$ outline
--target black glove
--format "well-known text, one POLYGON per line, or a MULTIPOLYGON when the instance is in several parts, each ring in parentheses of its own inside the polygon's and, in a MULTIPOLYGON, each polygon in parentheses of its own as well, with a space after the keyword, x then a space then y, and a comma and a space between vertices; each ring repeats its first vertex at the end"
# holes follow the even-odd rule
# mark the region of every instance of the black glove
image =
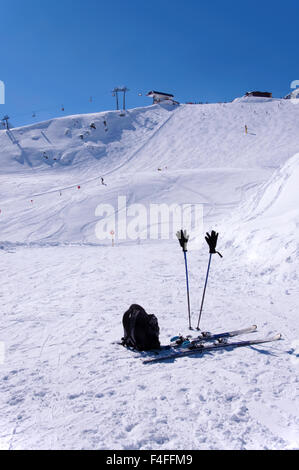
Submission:
POLYGON ((219 234, 214 231, 212 231, 211 234, 207 233, 205 239, 207 242, 210 248, 210 254, 216 254, 216 253, 222 258, 223 256, 217 251, 216 250, 218 239, 219 234))
POLYGON ((183 252, 188 252, 187 247, 189 239, 189 235, 188 235, 186 230, 180 230, 182 231, 178 231, 176 235, 183 250, 183 252))

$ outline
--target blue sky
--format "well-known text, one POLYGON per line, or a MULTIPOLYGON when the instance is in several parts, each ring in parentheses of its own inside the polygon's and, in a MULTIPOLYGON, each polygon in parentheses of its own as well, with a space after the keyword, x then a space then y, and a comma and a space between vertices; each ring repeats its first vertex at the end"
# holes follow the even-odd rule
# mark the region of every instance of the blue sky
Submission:
POLYGON ((110 92, 114 86, 125 85, 131 90, 128 96, 128 107, 144 106, 151 101, 144 96, 151 88, 173 93, 180 102, 199 101, 207 102, 228 101, 253 89, 272 91, 277 98, 289 92, 290 81, 299 79, 298 40, 299 7, 297 0, 273 1, 246 1, 156 0, 115 0, 111 1, 93 0, 15 0, 11 2, 0 0, 1 10, 1 56, 0 79, 6 83, 6 105, 0 105, 0 114, 8 113, 14 125, 25 124, 63 114, 61 108, 63 103, 66 114, 100 111, 114 108, 115 104, 110 92), (38 116, 32 119, 33 110, 38 116))

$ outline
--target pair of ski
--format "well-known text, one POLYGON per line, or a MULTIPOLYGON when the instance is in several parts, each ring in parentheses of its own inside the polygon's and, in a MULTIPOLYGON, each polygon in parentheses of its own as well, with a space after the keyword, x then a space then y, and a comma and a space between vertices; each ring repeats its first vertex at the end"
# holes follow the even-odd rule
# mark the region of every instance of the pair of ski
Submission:
POLYGON ((194 339, 190 338, 183 338, 181 337, 173 338, 172 345, 161 349, 176 349, 172 353, 165 355, 160 355, 157 357, 143 361, 144 364, 159 362, 161 361, 179 358, 197 353, 201 353, 215 350, 223 348, 235 348, 262 344, 277 341, 281 339, 281 334, 278 334, 272 337, 262 339, 231 342, 226 342, 226 339, 238 336, 243 334, 256 332, 258 326, 254 325, 251 327, 233 331, 216 334, 211 334, 209 333, 203 334, 194 339), (214 341, 214 343, 210 345, 205 343, 214 341))

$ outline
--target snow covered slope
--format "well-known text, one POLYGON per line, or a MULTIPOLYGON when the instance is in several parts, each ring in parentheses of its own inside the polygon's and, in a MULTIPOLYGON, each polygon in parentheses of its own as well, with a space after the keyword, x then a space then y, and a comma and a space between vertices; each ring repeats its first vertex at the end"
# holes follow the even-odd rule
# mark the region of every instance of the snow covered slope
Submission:
POLYGON ((73 242, 98 243, 95 233, 96 222, 95 209, 99 203, 109 203, 116 206, 117 195, 125 195, 130 202, 202 203, 205 207, 205 220, 208 227, 227 214, 261 184, 269 179, 273 171, 285 163, 287 159, 297 152, 299 143, 298 131, 299 109, 287 100, 275 100, 246 102, 242 101, 226 104, 159 106, 130 110, 123 118, 116 112, 61 118, 32 126, 0 132, 0 151, 1 159, 0 180, 1 238, 2 242, 68 243, 73 242), (100 185, 100 176, 105 178, 107 188, 100 185), (245 123, 249 134, 245 135, 245 123), (93 122, 95 129, 90 127, 93 122))
MULTIPOLYGON (((128 111, 123 118, 115 112, 61 118, 32 126, 0 132, 0 279, 0 341, 5 343, 5 356, 0 368, 0 449, 299 449, 297 396, 298 386, 298 231, 299 107, 286 100, 239 100, 228 104, 153 106, 128 111), (188 357, 162 364, 144 365, 141 360, 147 355, 127 351, 114 343, 122 337, 121 315, 133 303, 140 303, 149 312, 158 316, 163 344, 179 333, 188 334, 183 255, 175 240, 120 243, 114 248, 97 239, 95 230, 98 219, 96 208, 101 203, 116 206, 118 196, 126 196, 129 203, 203 203, 205 229, 220 228, 219 249, 225 257, 213 259, 202 324, 202 329, 215 332, 258 324, 258 332, 252 337, 263 337, 276 332, 282 333, 283 341, 263 346, 188 357), (103 176, 107 187, 100 184, 103 176)), ((188 253, 193 325, 197 322, 208 258, 207 247, 188 253)))
POLYGON ((238 251, 239 257, 242 253, 248 261, 256 264, 263 273, 269 273, 280 274, 284 277, 292 276, 297 280, 299 273, 298 267, 299 251, 299 193, 298 189, 299 173, 299 153, 292 157, 264 184, 235 212, 230 223, 224 222, 226 229, 226 237, 230 237, 233 242, 233 248, 238 251))

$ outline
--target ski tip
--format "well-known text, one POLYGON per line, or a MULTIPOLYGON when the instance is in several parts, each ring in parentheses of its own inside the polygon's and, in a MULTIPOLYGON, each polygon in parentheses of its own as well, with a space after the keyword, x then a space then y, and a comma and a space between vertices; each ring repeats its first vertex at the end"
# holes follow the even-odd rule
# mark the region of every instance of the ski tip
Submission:
POLYGON ((273 336, 268 338, 269 339, 265 341, 267 342, 270 342, 277 341, 282 339, 282 334, 279 333, 273 336))

